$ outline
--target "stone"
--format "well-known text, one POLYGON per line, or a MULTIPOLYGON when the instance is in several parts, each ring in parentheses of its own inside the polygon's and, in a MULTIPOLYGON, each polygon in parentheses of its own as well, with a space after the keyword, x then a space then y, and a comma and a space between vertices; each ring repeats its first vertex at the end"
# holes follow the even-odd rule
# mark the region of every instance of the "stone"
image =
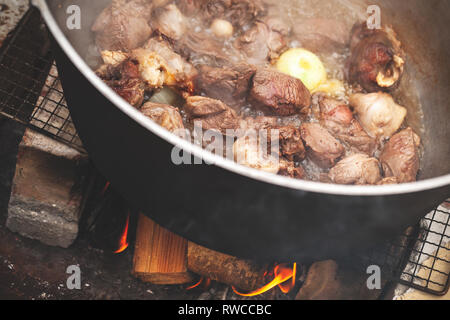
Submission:
POLYGON ((340 282, 337 278, 337 274, 338 266, 336 262, 332 260, 327 260, 329 261, 316 262, 309 269, 306 280, 296 297, 296 300, 326 300, 339 299, 339 289, 341 286, 340 282))
POLYGON ((296 300, 376 300, 380 295, 382 290, 371 290, 367 287, 366 283, 369 276, 366 272, 366 269, 359 266, 350 266, 346 264, 340 265, 335 261, 330 260, 313 263, 309 270, 305 282, 296 296, 296 300))
POLYGON ((73 243, 78 234, 78 226, 81 213, 82 201, 82 192, 75 188, 79 178, 79 163, 85 158, 83 154, 65 145, 39 133, 27 129, 20 145, 9 205, 6 225, 11 231, 16 232, 25 237, 38 240, 47 245, 67 248, 73 243))

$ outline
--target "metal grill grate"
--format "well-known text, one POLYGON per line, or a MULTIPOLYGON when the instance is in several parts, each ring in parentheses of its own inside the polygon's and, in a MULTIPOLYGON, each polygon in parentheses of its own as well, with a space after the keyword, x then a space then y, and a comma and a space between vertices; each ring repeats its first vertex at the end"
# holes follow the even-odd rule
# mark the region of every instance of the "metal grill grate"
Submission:
POLYGON ((416 289, 437 295, 444 295, 448 292, 450 283, 450 228, 449 224, 450 220, 450 202, 446 201, 444 204, 434 210, 421 221, 419 228, 419 236, 410 238, 411 244, 406 253, 408 258, 406 266, 400 276, 400 283, 416 289))
POLYGON ((54 63, 51 68, 40 97, 38 99, 37 105, 31 116, 29 124, 35 128, 37 128, 58 139, 78 149, 82 149, 82 143, 78 136, 75 128, 70 117, 70 113, 67 105, 58 75, 56 66, 54 63))
MULTIPOLYGON (((30 9, 12 34, 8 37, 0 51, 0 113, 25 124, 79 150, 84 152, 81 142, 72 123, 56 68, 51 53, 47 34, 37 9, 30 9)), ((382 266, 383 274, 388 276, 390 281, 407 285, 416 289, 437 295, 444 295, 449 289, 450 251, 450 202, 445 203, 424 218, 416 228, 411 228, 404 234, 388 244, 364 257, 359 257, 361 262, 368 265, 374 263, 382 266)))
POLYGON ((31 8, 22 19, 17 27, 6 39, 0 51, 0 114, 25 124, 32 128, 68 145, 80 151, 85 152, 71 120, 58 75, 50 49, 50 43, 45 25, 42 23, 39 11, 35 8, 31 8))

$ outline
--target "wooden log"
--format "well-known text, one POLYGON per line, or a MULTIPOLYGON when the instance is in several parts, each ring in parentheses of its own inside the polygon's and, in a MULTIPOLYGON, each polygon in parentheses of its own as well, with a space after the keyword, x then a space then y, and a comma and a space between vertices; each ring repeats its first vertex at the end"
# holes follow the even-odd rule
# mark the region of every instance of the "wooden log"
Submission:
POLYGON ((147 217, 141 214, 138 221, 132 274, 143 281, 155 284, 167 285, 191 283, 193 279, 187 268, 187 240, 180 237, 163 228, 147 217))
POLYGON ((215 281, 234 286, 239 289, 249 292, 257 289, 264 285, 264 275, 268 267, 267 265, 258 265, 250 261, 240 259, 208 249, 193 243, 189 241, 188 246, 188 269, 192 272, 215 281))

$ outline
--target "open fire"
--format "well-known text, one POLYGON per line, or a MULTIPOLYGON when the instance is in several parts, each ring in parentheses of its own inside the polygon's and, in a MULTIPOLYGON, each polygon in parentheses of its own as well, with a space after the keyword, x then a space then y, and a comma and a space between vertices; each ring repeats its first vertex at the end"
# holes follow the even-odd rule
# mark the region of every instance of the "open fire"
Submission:
MULTIPOLYGON (((263 294, 277 287, 279 288, 282 293, 287 294, 295 287, 297 274, 297 263, 289 264, 284 263, 282 264, 276 264, 272 267, 267 267, 265 271, 261 274, 259 283, 267 283, 256 288, 256 289, 246 292, 231 282, 225 284, 229 284, 234 293, 243 297, 255 297, 263 294)), ((114 251, 114 254, 119 254, 125 252, 129 247, 130 217, 131 214, 128 210, 125 223, 123 230, 118 239, 118 243, 117 250, 114 251)), ((201 287, 205 290, 209 288, 213 280, 210 278, 202 275, 197 282, 187 287, 186 290, 190 290, 201 287)), ((111 186, 110 182, 107 182, 102 189, 100 193, 100 197, 104 197, 111 186)), ((158 263, 166 264, 177 263, 169 260, 170 258, 166 258, 158 263)), ((240 270, 236 269, 232 277, 240 277, 240 270)), ((170 245, 166 245, 165 251, 169 251, 173 249, 170 245)), ((170 243, 171 239, 165 237, 164 241, 170 243)), ((155 237, 151 234, 147 234, 148 238, 155 237)), ((167 257, 171 257, 170 252, 166 252, 167 257)), ((190 259, 187 253, 186 254, 186 259, 190 259)), ((149 256, 150 257, 152 253, 150 251, 149 256)))
POLYGON ((286 294, 290 292, 295 286, 296 280, 297 265, 295 262, 292 267, 289 267, 285 264, 276 265, 272 272, 267 275, 274 274, 274 279, 270 282, 261 288, 249 293, 242 293, 238 291, 235 287, 232 287, 233 291, 237 294, 241 296, 248 297, 256 296, 266 292, 278 286, 282 292, 286 294))
MULTIPOLYGON (((269 291, 273 289, 278 286, 281 291, 285 294, 288 294, 294 288, 296 283, 297 269, 297 263, 294 263, 291 268, 286 264, 280 264, 275 266, 272 271, 268 271, 264 273, 264 278, 268 278, 274 276, 273 280, 268 283, 260 288, 248 293, 244 293, 239 291, 235 286, 231 286, 234 293, 240 296, 245 297, 254 297, 260 295, 269 291)), ((191 286, 187 287, 186 290, 191 290, 198 287, 202 285, 205 290, 209 287, 211 283, 211 279, 203 277, 201 277, 199 281, 191 286)))

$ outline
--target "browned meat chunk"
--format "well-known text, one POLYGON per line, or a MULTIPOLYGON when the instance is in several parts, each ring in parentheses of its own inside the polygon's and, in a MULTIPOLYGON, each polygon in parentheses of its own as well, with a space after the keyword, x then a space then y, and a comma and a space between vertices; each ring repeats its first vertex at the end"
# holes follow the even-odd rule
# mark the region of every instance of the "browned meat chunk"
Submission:
POLYGON ((300 42, 301 47, 317 53, 332 53, 338 50, 343 50, 347 46, 350 31, 342 21, 332 19, 313 18, 309 19, 306 19, 302 21, 296 21, 293 27, 293 31, 296 37, 296 40, 300 42))
POLYGON ((304 85, 301 80, 294 78, 279 72, 266 69, 262 69, 257 71, 253 79, 253 87, 251 91, 251 100, 260 106, 272 113, 282 116, 287 116, 297 114, 307 114, 310 112, 311 100, 311 96, 309 91, 304 85))
POLYGON ((365 154, 356 154, 345 158, 336 164, 329 172, 329 177, 333 183, 349 185, 350 184, 363 185, 373 185, 377 183, 381 180, 380 166, 378 160, 374 158, 371 158, 365 154))
POLYGON ((174 40, 178 40, 182 38, 188 28, 188 24, 184 15, 180 11, 176 5, 171 4, 161 8, 155 10, 154 16, 156 17, 152 22, 152 27, 157 30, 162 34, 169 38, 174 40))
POLYGON ((196 91, 212 98, 220 100, 233 107, 241 106, 246 100, 249 90, 250 90, 251 80, 256 71, 256 68, 250 65, 244 64, 240 64, 230 67, 217 68, 206 66, 202 66, 199 71, 199 75, 195 82, 196 91))
POLYGON ((399 183, 407 183, 416 181, 419 168, 419 154, 420 138, 410 127, 393 136, 386 145, 380 157, 385 176, 388 177, 396 177, 399 183))
POLYGON ((198 96, 193 96, 188 98, 187 99, 184 109, 189 118, 192 123, 197 123, 205 130, 217 130, 226 135, 226 130, 235 130, 239 128, 239 118, 234 110, 219 100, 198 96))
POLYGON ((304 159, 306 155, 306 151, 301 137, 301 133, 299 129, 289 126, 274 128, 279 130, 280 135, 280 139, 279 141, 281 153, 285 158, 291 161, 300 161, 304 159))
POLYGON ((351 149, 368 154, 369 156, 373 155, 376 145, 376 141, 367 134, 361 126, 359 122, 355 119, 352 112, 348 106, 344 103, 334 99, 323 96, 319 97, 320 115, 320 120, 321 124, 340 140, 350 147, 351 149))
POLYGON ((152 7, 151 3, 138 0, 133 0, 129 1, 123 0, 114 0, 111 6, 104 9, 95 22, 92 29, 96 36, 96 43, 101 50, 128 51, 135 49, 140 46, 151 36, 152 30, 148 23, 151 15, 152 7))
POLYGON ((307 155, 312 161, 322 168, 327 169, 335 165, 336 160, 344 154, 345 150, 338 140, 335 139, 327 130, 317 123, 306 123, 301 126, 301 135, 307 149, 307 155))
POLYGON ((129 59, 127 59, 115 67, 113 66, 104 66, 101 71, 97 73, 113 90, 125 100, 135 107, 140 107, 144 100, 146 84, 141 80, 138 66, 136 61, 129 59))
POLYGON ((348 62, 348 75, 349 81, 359 83, 363 88, 369 92, 384 91, 395 88, 398 84, 404 71, 405 58, 405 54, 401 46, 401 44, 392 28, 387 26, 380 29, 368 30, 366 23, 354 25, 352 32, 352 38, 350 46, 351 51, 351 55, 348 62))
POLYGON ((141 111, 144 115, 150 118, 163 127, 169 131, 174 132, 178 130, 183 130, 184 128, 183 122, 182 118, 178 109, 173 107, 169 105, 149 102, 147 102, 142 106, 141 111))
POLYGON ((244 53, 248 62, 255 65, 265 65, 270 60, 276 59, 286 46, 286 42, 283 34, 279 30, 285 30, 272 19, 268 21, 274 27, 279 29, 272 29, 270 25, 258 20, 254 25, 254 26, 237 39, 234 45, 239 51, 244 53))
POLYGON ((141 106, 144 100, 145 89, 145 85, 140 79, 134 78, 122 79, 124 80, 115 81, 109 84, 114 91, 125 100, 133 106, 137 107, 141 106))
POLYGON ((350 97, 350 105, 354 108, 360 122, 369 135, 375 138, 388 139, 402 126, 407 114, 407 109, 397 104, 390 95, 386 93, 378 92, 379 93, 363 94, 355 94, 350 97))

